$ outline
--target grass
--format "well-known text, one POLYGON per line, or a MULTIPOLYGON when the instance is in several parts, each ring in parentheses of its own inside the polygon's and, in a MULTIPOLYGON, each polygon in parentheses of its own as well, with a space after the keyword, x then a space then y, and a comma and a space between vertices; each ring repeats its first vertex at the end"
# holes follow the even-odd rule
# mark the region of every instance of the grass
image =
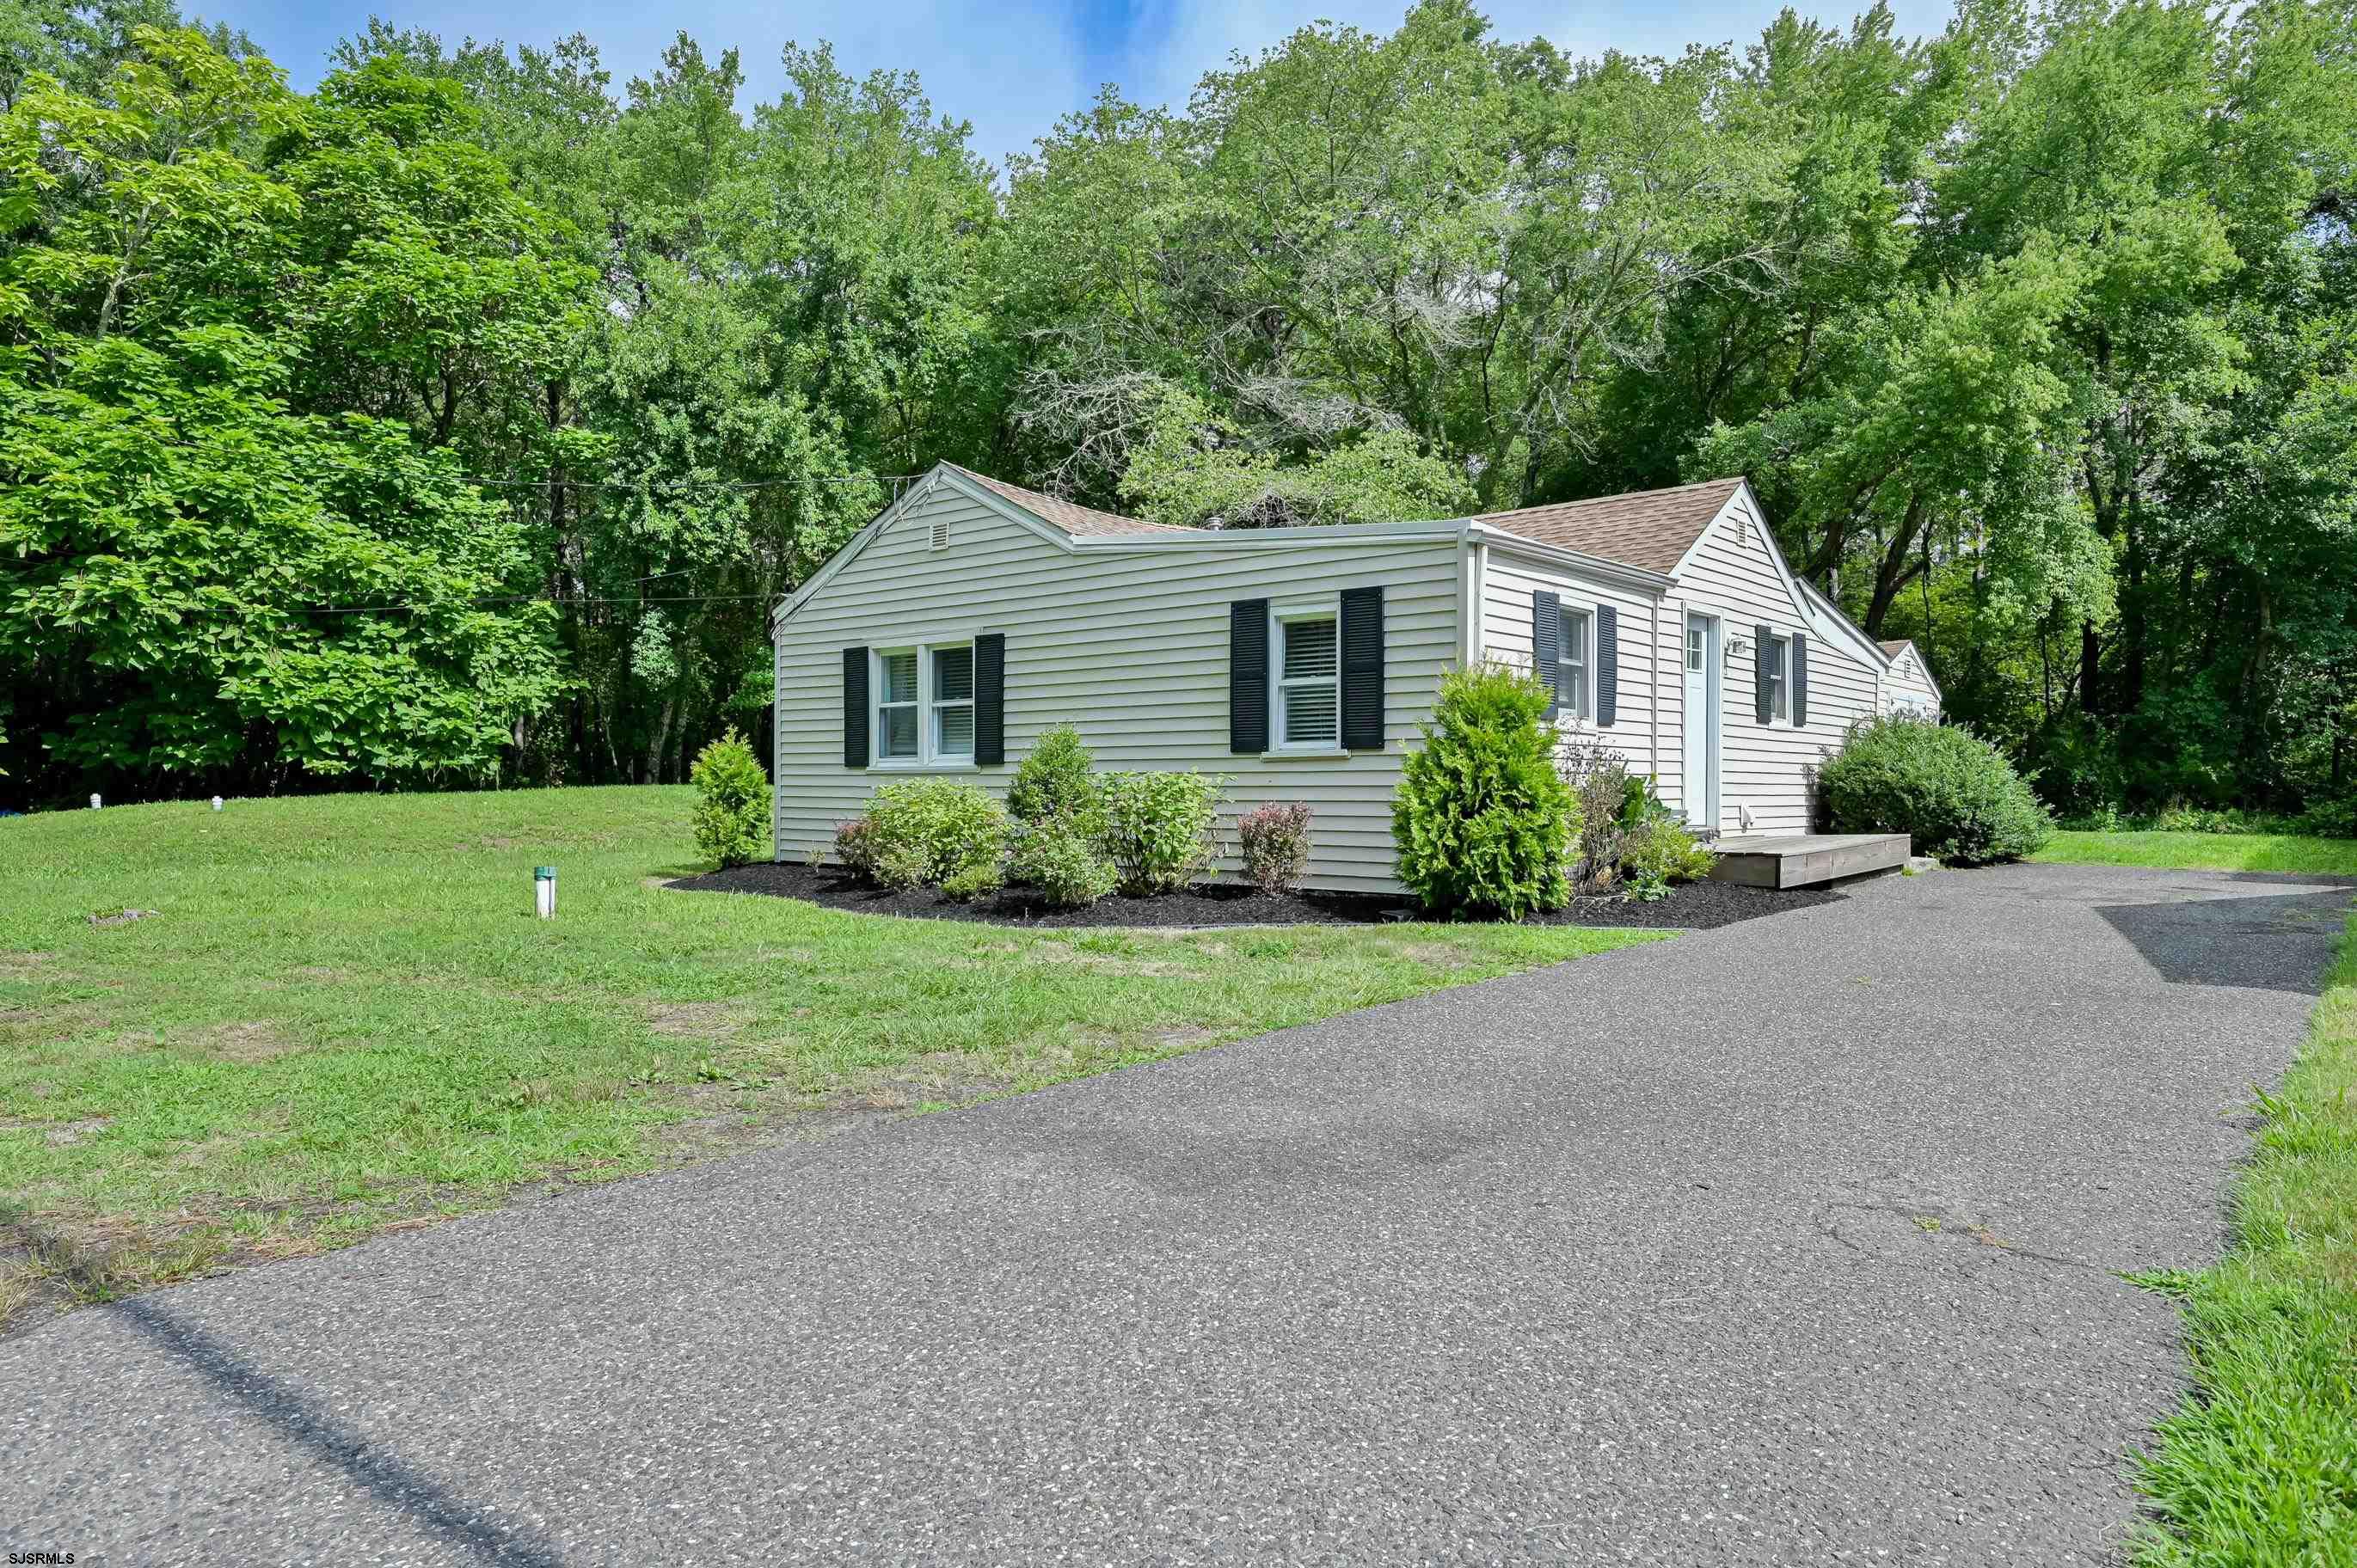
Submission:
POLYGON ((686 790, 614 789, 459 795, 362 796, 111 808, 0 821, 0 852, 12 883, 0 922, 0 1313, 102 1297, 231 1263, 309 1251, 567 1182, 615 1177, 870 1115, 962 1104, 1648 939, 1652 933, 1418 924, 1170 934, 1020 930, 839 913, 780 898, 664 892, 659 879, 689 872, 686 790), (559 866, 560 918, 532 918, 532 867, 559 866), (128 909, 153 916, 102 927, 90 918, 128 909))
POLYGON ((2196 1393, 2158 1430, 2158 1444, 2138 1464, 2138 1483, 2156 1518, 2135 1549, 2143 1568, 2207 1568, 2223 1564, 2312 1568, 2357 1563, 2357 917, 2352 918, 2304 1046, 2277 1094, 2260 1093, 2264 1129, 2233 1197, 2237 1242, 2219 1265, 2197 1274, 2140 1279, 2181 1298, 2196 1393))
POLYGON ((2052 863, 2117 865, 2167 869, 2357 875, 2357 840, 2262 833, 2061 831, 2031 860, 2052 863))

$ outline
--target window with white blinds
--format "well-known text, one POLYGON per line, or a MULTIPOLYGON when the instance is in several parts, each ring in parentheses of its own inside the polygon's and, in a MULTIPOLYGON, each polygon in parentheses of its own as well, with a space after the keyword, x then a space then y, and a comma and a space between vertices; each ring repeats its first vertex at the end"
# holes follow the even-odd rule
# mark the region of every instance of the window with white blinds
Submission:
POLYGON ((972 759, 974 752, 974 648, 963 647, 932 649, 933 670, 932 700, 934 755, 943 759, 959 760, 972 759))
POLYGON ((971 643, 924 645, 875 650, 872 671, 874 757, 877 765, 966 764, 975 757, 976 703, 974 650, 971 643))
POLYGON ((1276 743, 1280 748, 1332 748, 1340 742, 1339 653, 1337 615, 1330 607, 1277 612, 1276 628, 1280 647, 1276 668, 1276 743))
POLYGON ((916 760, 920 756, 918 692, 919 657, 916 650, 896 650, 878 652, 875 733, 878 760, 916 760))

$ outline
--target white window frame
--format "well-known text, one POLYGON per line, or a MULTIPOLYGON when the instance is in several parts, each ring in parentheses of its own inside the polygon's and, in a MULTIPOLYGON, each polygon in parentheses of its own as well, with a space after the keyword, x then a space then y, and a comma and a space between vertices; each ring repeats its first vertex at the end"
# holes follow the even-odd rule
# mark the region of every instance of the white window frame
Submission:
POLYGON ((1770 650, 1774 650, 1774 659, 1769 665, 1770 699, 1769 721, 1770 727, 1791 727, 1792 637, 1788 634, 1771 633, 1757 656, 1764 661, 1770 660, 1770 650))
MULTIPOLYGON (((977 767, 974 752, 942 753, 937 743, 939 709, 945 704, 935 693, 934 657, 938 652, 974 648, 974 639, 969 635, 876 647, 870 650, 870 768, 887 770, 961 770, 977 767), (886 757, 881 751, 884 736, 883 715, 886 709, 913 705, 916 712, 919 753, 913 757, 886 757), (884 659, 898 654, 914 654, 917 677, 914 703, 885 702, 884 659)), ((976 698, 952 700, 948 705, 974 707, 976 698)))
POLYGON ((1564 671, 1576 666, 1581 675, 1577 701, 1560 702, 1559 712, 1576 722, 1584 722, 1593 715, 1595 675, 1594 640, 1597 615, 1594 606, 1559 603, 1556 644, 1557 666, 1552 683, 1561 697, 1564 671))
POLYGON ((1340 735, 1341 716, 1340 677, 1341 656, 1340 603, 1339 595, 1321 599, 1296 601, 1271 606, 1269 629, 1268 688, 1270 750, 1276 753, 1336 755, 1342 752, 1340 735), (1331 736, 1296 741, 1286 735, 1284 693, 1287 687, 1306 687, 1320 683, 1318 676, 1287 680, 1284 675, 1285 628, 1288 623, 1329 620, 1334 626, 1335 668, 1330 679, 1334 695, 1335 733, 1331 736))

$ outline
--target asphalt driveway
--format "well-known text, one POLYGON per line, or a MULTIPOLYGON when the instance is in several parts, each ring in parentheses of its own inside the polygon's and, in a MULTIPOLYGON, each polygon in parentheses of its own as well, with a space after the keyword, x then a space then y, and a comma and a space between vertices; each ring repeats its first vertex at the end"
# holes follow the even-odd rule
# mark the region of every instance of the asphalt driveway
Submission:
POLYGON ((83 1312, 0 1346, 0 1509, 11 1550, 74 1551, 78 1562, 598 1563, 666 1561, 1996 1563, 2104 1561, 2133 1517, 2121 1456, 2181 1393, 2171 1306, 2115 1272, 2201 1263, 2221 1245, 2220 1195, 2248 1135, 2241 1107, 2293 1050, 2352 888, 2272 877, 2029 866, 1870 884, 1846 901, 1382 1009, 1043 1093, 600 1189, 83 1312))

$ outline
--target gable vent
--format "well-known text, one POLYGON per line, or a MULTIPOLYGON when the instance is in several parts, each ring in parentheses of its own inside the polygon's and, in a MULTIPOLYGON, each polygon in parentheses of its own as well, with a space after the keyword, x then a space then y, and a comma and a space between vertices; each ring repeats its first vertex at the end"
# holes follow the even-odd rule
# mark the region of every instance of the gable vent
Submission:
POLYGON ((949 547, 951 541, 951 522, 947 517, 938 517, 931 521, 930 528, 930 548, 937 552, 949 547))

